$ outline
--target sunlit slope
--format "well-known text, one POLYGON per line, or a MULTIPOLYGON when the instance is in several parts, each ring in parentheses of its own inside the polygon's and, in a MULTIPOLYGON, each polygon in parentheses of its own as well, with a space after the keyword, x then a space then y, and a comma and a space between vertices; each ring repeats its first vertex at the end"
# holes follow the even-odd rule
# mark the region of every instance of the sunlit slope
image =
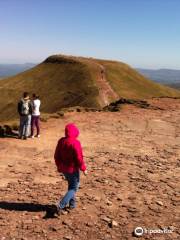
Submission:
POLYGON ((82 63, 78 61, 74 61, 65 59, 61 62, 56 62, 46 61, 33 68, 32 69, 5 80, 1 80, 0 85, 0 120, 13 119, 16 115, 16 108, 17 102, 21 96, 23 91, 27 91, 31 93, 35 92, 39 94, 42 101, 42 106, 41 110, 44 112, 54 112, 58 111, 61 107, 65 107, 77 105, 98 107, 98 102, 97 100, 98 92, 93 75, 87 64, 82 63))
POLYGON ((42 102, 41 112, 53 113, 61 109, 59 108, 66 107, 77 106, 98 107, 102 106, 100 90, 101 86, 99 85, 97 80, 101 77, 101 70, 104 69, 104 74, 103 81, 106 81, 105 87, 109 83, 109 86, 118 97, 129 98, 143 98, 163 96, 167 96, 176 97, 180 96, 180 92, 172 89, 152 82, 144 77, 127 65, 121 62, 100 60, 91 58, 87 58, 68 56, 56 55, 48 58, 40 64, 29 70, 12 77, 0 81, 0 121, 3 121, 13 119, 17 117, 17 103, 24 91, 28 91, 31 95, 34 92, 40 95, 42 102))
POLYGON ((127 98, 143 98, 158 97, 163 96, 176 97, 180 97, 180 91, 177 91, 173 89, 156 83, 150 80, 149 80, 132 68, 126 64, 120 62, 99 60, 98 62, 104 66, 106 70, 105 74, 107 79, 111 85, 112 88, 117 92, 120 97, 127 98))

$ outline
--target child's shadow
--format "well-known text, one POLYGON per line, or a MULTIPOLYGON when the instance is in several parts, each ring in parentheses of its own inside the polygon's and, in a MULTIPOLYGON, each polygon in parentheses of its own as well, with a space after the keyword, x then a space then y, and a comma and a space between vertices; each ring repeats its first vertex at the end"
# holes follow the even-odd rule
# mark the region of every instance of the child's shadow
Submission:
POLYGON ((33 203, 21 203, 9 202, 1 201, 0 204, 0 208, 3 209, 11 211, 20 211, 37 212, 46 212, 43 218, 44 219, 53 218, 57 217, 55 216, 56 210, 56 206, 54 205, 45 205, 33 203))

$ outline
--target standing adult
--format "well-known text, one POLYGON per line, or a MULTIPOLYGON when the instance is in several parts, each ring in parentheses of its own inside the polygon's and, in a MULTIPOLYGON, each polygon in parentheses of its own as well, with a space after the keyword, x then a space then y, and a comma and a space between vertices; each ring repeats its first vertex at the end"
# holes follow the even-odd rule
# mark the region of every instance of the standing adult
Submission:
POLYGON ((32 114, 31 129, 31 137, 34 138, 35 136, 39 138, 40 136, 40 108, 41 102, 39 98, 40 97, 35 94, 31 95, 33 96, 32 105, 32 114), (37 134, 35 135, 34 136, 34 131, 36 127, 37 134))
POLYGON ((29 138, 30 132, 31 120, 32 108, 31 103, 28 92, 24 92, 23 95, 22 99, 18 102, 18 111, 20 118, 19 134, 19 138, 22 139, 26 140, 27 138, 28 136, 29 138))

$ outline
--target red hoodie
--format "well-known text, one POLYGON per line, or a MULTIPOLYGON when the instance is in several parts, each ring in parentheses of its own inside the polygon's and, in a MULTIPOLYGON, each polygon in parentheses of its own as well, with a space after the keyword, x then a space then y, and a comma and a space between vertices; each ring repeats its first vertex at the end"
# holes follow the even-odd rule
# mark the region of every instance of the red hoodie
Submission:
POLYGON ((68 173, 73 173, 79 170, 84 171, 86 170, 86 166, 84 160, 83 161, 82 148, 80 142, 76 139, 79 135, 79 131, 77 127, 73 124, 67 124, 65 128, 65 137, 61 138, 58 142, 55 152, 54 156, 55 162, 59 172, 68 173))

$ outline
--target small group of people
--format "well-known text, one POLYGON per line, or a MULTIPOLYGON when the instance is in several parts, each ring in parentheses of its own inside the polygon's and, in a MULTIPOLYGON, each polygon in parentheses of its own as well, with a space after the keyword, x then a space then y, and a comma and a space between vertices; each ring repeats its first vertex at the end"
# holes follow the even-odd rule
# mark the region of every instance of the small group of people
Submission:
MULTIPOLYGON (((54 158, 57 169, 59 173, 63 174, 68 184, 68 189, 65 195, 63 196, 55 207, 55 208, 51 209, 50 215, 58 214, 57 215, 61 214, 63 210, 66 210, 66 208, 73 209, 76 207, 76 201, 75 196, 80 184, 80 171, 87 175, 86 165, 83 157, 83 153, 80 141, 77 139, 79 135, 79 130, 75 124, 71 123, 65 126, 65 136, 60 138, 55 149, 54 158)), ((18 112, 20 117, 19 136, 20 139, 26 139, 29 137, 33 138, 36 137, 40 137, 40 124, 39 126, 40 118, 40 108, 41 102, 39 98, 36 94, 33 94, 31 100, 28 92, 24 92, 22 99, 18 103, 18 112), (37 131, 36 136, 34 133, 35 127, 37 131)), ((46 216, 48 218, 48 212, 46 216)))
POLYGON ((24 92, 23 95, 22 99, 18 102, 18 112, 20 117, 19 132, 19 138, 22 139, 27 140, 28 137, 34 138, 35 137, 40 137, 40 108, 41 102, 38 95, 34 94, 32 94, 32 98, 31 100, 28 92, 24 92), (35 127, 36 129, 36 135, 35 132, 35 127))

